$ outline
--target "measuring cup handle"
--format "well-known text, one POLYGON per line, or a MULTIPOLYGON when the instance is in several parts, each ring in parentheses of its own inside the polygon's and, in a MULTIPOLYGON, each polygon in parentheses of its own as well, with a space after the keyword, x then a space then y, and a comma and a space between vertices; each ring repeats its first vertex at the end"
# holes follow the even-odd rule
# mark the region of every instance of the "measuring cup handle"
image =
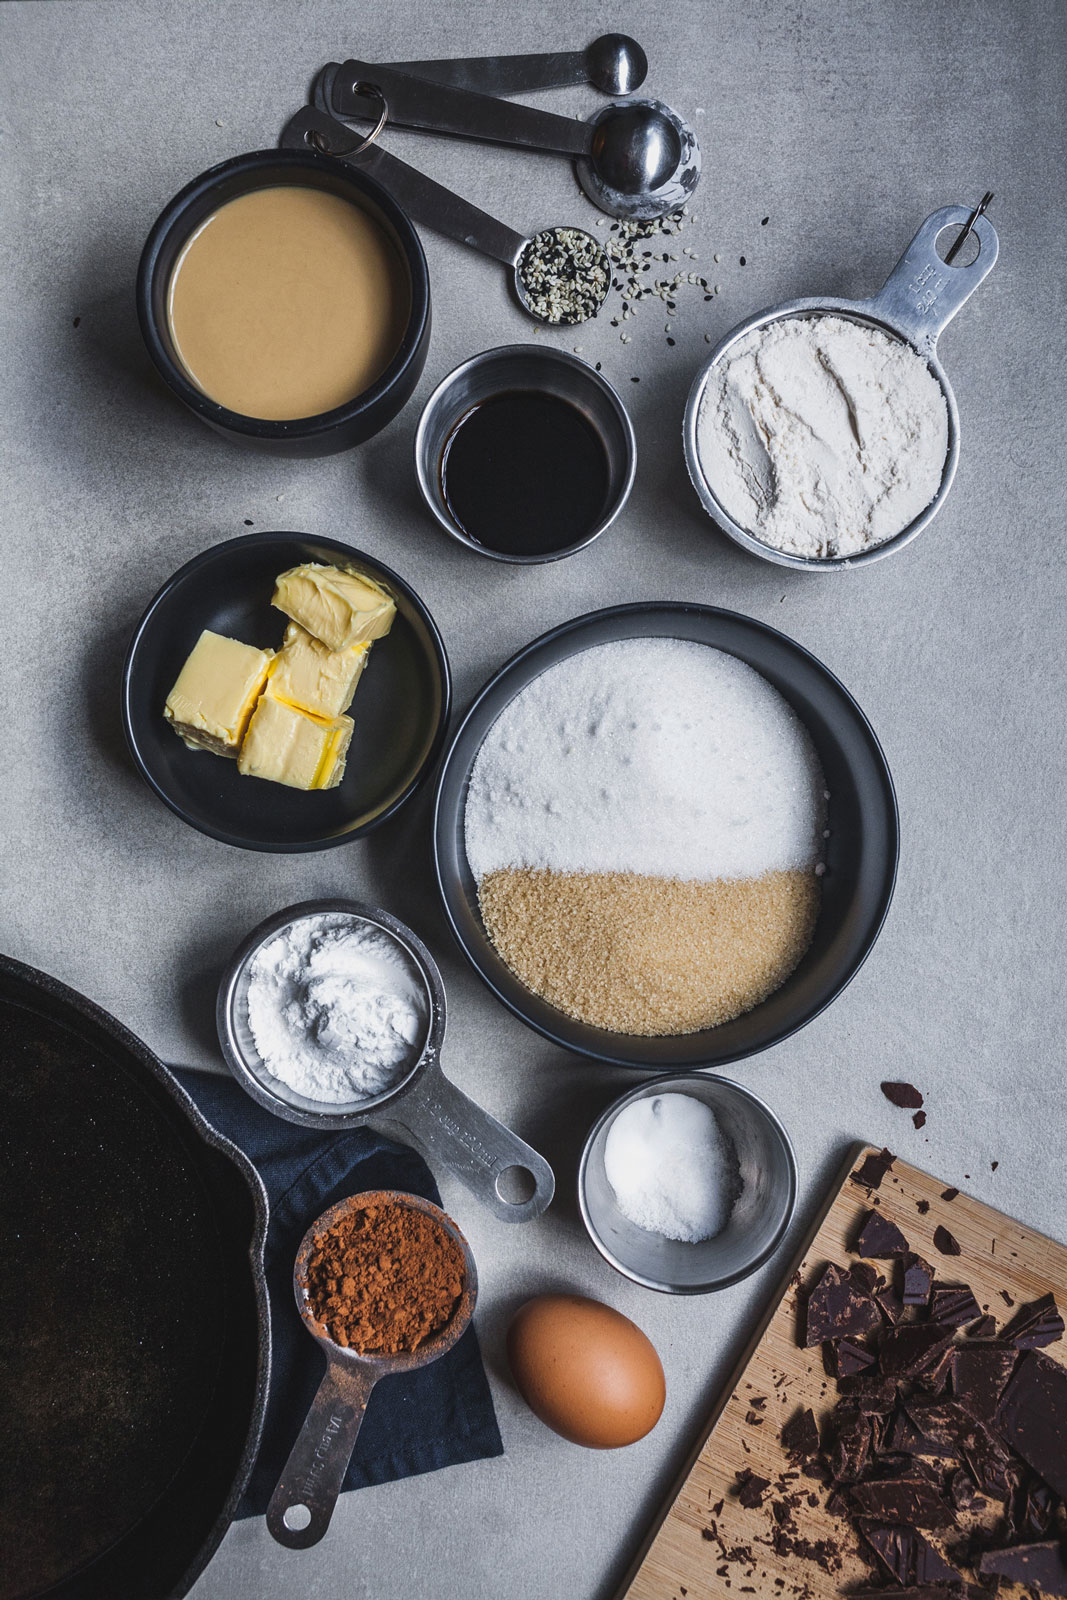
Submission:
POLYGON ((865 305, 874 316, 887 323, 925 354, 932 354, 940 333, 992 269, 998 256, 999 242, 996 230, 985 215, 978 217, 973 226, 979 245, 978 257, 968 266, 947 265, 936 250, 937 236, 947 227, 966 224, 972 209, 965 206, 948 206, 933 213, 924 222, 881 290, 865 305))
POLYGON ((554 1195, 555 1181, 551 1166, 542 1156, 449 1081, 435 1063, 430 1063, 396 1110, 388 1113, 421 1143, 431 1159, 438 1159, 502 1221, 525 1222, 543 1213, 554 1195))
POLYGON ((276 1541, 291 1549, 305 1549, 317 1543, 327 1531, 376 1377, 366 1370, 328 1361, 326 1372, 265 1513, 268 1530, 276 1541), (287 1526, 287 1514, 305 1511, 311 1516, 305 1525, 300 1515, 292 1518, 301 1526, 287 1526))
POLYGON ((286 125, 279 144, 284 148, 319 148, 321 152, 347 162, 377 178, 409 213, 414 221, 513 267, 526 242, 525 237, 389 153, 372 144, 356 156, 348 153, 361 138, 344 124, 312 106, 304 106, 286 125))

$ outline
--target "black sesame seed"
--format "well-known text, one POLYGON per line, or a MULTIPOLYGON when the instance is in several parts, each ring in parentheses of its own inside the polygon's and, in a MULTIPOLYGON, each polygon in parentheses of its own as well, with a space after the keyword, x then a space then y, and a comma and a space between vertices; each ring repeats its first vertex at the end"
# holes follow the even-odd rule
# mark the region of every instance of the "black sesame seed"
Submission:
POLYGON ((640 378, 636 376, 631 377, 631 382, 636 383, 640 383, 640 378))
POLYGON ((761 222, 761 226, 766 226, 769 222, 769 217, 764 217, 761 222))
POLYGON ((743 268, 746 264, 746 259, 743 255, 739 259, 739 263, 743 268))
POLYGON ((676 343, 675 339, 671 337, 667 337, 666 344, 673 347, 676 343))

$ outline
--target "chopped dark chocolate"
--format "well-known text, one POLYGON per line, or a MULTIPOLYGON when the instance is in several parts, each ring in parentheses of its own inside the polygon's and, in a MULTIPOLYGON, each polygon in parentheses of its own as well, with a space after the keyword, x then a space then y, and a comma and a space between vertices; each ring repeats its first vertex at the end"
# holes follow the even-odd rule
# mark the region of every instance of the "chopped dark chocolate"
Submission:
POLYGON ((836 1433, 831 1452, 830 1465, 834 1483, 856 1483, 861 1477, 867 1464, 872 1440, 870 1418, 862 1413, 838 1420, 835 1416, 836 1433))
POLYGON ((975 1323, 966 1329, 966 1336, 971 1339, 980 1340, 988 1340, 996 1334, 997 1326, 995 1318, 989 1314, 985 1314, 975 1323))
POLYGON ((838 1380, 838 1390, 841 1395, 848 1398, 858 1410, 870 1413, 888 1413, 893 1410, 897 1395, 897 1383, 869 1370, 838 1380))
POLYGON ((926 1215, 930 1209, 930 1203, 927 1199, 923 1198, 916 1201, 916 1209, 920 1215, 926 1215))
POLYGON ((887 1286, 886 1289, 878 1291, 875 1297, 885 1316, 891 1324, 896 1325, 908 1315, 901 1293, 895 1286, 887 1286))
POLYGON ((997 1414, 997 1428, 1007 1442, 1062 1498, 1067 1498, 1067 1368, 1039 1352, 1027 1350, 1021 1357, 1001 1398, 997 1414))
POLYGON ((906 1413, 925 1440, 945 1454, 958 1459, 964 1442, 970 1437, 975 1425, 975 1419, 960 1406, 952 1401, 922 1399, 913 1396, 904 1402, 906 1413))
POLYGON ((873 1366, 875 1362, 874 1352, 852 1340, 843 1339, 825 1343, 823 1348, 825 1369, 830 1376, 841 1378, 857 1374, 873 1366))
POLYGON ((938 1550, 916 1529, 910 1527, 873 1525, 862 1528, 863 1537, 890 1573, 901 1585, 944 1584, 960 1585, 964 1581, 963 1574, 947 1563, 938 1550))
POLYGON ((957 1468, 949 1477, 947 1486, 950 1499, 955 1507, 959 1510, 966 1510, 972 1508, 975 1504, 977 1497, 976 1489, 972 1479, 965 1469, 957 1468))
POLYGON ((781 1429, 781 1440, 783 1447, 789 1455, 800 1456, 808 1456, 816 1454, 820 1447, 820 1437, 817 1423, 812 1408, 805 1408, 797 1411, 781 1429))
POLYGON ((926 1306, 929 1301, 934 1276, 932 1267, 919 1256, 912 1254, 904 1258, 903 1264, 901 1298, 904 1306, 926 1306))
POLYGON ((925 1435, 903 1405, 894 1416, 887 1440, 888 1447, 893 1453, 913 1456, 932 1455, 951 1455, 956 1452, 946 1450, 925 1435))
POLYGON ((1064 1321, 1051 1292, 1034 1301, 1020 1306, 1003 1331, 1002 1338, 1019 1349, 1037 1349, 1048 1345, 1060 1339, 1064 1332, 1064 1321))
POLYGON ((934 1484, 926 1476, 910 1475, 906 1477, 855 1484, 850 1491, 850 1502, 855 1514, 878 1522, 914 1528, 934 1529, 954 1526, 956 1520, 953 1510, 945 1501, 934 1484))
POLYGON ((938 1225, 935 1229, 933 1241, 936 1249, 943 1255, 956 1256, 961 1255, 961 1247, 953 1235, 942 1225, 938 1225))
POLYGON ((895 1224, 875 1210, 870 1210, 867 1215, 854 1246, 858 1254, 866 1258, 883 1259, 905 1255, 910 1252, 910 1246, 905 1236, 895 1224))
POLYGON ((960 1345, 952 1350, 952 1385, 954 1398, 971 1415, 984 1422, 992 1422, 1001 1396, 1018 1358, 1014 1347, 988 1343, 983 1345, 960 1345))
POLYGON ((1015 1491, 1022 1474, 1021 1466, 1013 1457, 999 1438, 982 1423, 975 1419, 971 1432, 962 1445, 963 1458, 979 1490, 988 1495, 1005 1499, 1015 1491))
POLYGON ((984 1575, 995 1575, 1025 1586, 1046 1596, 1067 1596, 1067 1548, 1061 1540, 1054 1539, 1005 1549, 984 1552, 979 1559, 979 1571, 984 1575))
POLYGON ((850 1174, 851 1180, 870 1189, 878 1189, 886 1174, 891 1168, 896 1158, 888 1149, 884 1148, 881 1152, 868 1154, 859 1168, 850 1174))
POLYGON ((928 1323, 902 1324, 886 1331, 881 1344, 880 1361, 883 1374, 888 1377, 913 1379, 925 1370, 936 1364, 950 1345, 953 1337, 952 1330, 928 1323))
POLYGON ((924 1098, 920 1091, 913 1085, 905 1081, 883 1081, 880 1086, 883 1094, 893 1105, 901 1109, 915 1109, 923 1106, 924 1098))
POLYGON ((849 1270, 848 1274, 849 1280, 860 1293, 871 1295, 885 1287, 885 1281, 878 1269, 869 1261, 861 1260, 853 1265, 849 1270))
POLYGON ((1008 1519, 1013 1537, 1021 1543, 1045 1538, 1053 1521, 1060 1502, 1049 1486, 1039 1479, 1033 1478, 1021 1484, 1013 1495, 1009 1506, 1008 1519))
POLYGON ((826 1340, 849 1336, 856 1337, 872 1332, 881 1325, 881 1313, 871 1297, 858 1291, 843 1269, 831 1263, 827 1265, 807 1296, 804 1347, 810 1347, 826 1340))
POLYGON ((951 1372, 952 1346, 949 1346, 935 1362, 916 1376, 916 1386, 923 1396, 934 1397, 945 1395, 948 1391, 951 1372))
POLYGON ((770 1487, 770 1480, 759 1476, 750 1468, 744 1468, 736 1473, 739 1503, 745 1508, 754 1509, 762 1505, 764 1492, 770 1487))
POLYGON ((942 1191, 940 1198, 944 1201, 950 1202, 954 1200, 960 1192, 958 1188, 951 1186, 942 1191))
POLYGON ((981 1317, 981 1309, 969 1286, 941 1284, 935 1280, 930 1301, 930 1316, 932 1320, 946 1326, 961 1327, 981 1317))

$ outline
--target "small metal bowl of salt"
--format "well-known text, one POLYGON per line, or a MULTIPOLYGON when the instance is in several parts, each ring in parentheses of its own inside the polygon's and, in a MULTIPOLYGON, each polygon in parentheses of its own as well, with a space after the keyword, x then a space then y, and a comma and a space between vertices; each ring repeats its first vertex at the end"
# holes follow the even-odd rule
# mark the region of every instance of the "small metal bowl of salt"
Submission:
POLYGON ((652 1079, 610 1104, 589 1134, 581 1158, 578 1185, 581 1214, 595 1246, 617 1271, 645 1287, 670 1294, 700 1294, 729 1287, 755 1272, 778 1248, 793 1216, 797 1192, 797 1167, 790 1139, 775 1113, 750 1090, 719 1076, 699 1071, 652 1079))

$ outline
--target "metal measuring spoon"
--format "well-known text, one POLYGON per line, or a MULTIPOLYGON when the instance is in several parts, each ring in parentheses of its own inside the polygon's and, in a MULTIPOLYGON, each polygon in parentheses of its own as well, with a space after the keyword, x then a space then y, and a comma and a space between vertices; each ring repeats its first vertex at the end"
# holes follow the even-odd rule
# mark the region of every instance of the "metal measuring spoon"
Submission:
POLYGON ((670 108, 655 99, 608 104, 587 121, 579 121, 550 112, 420 78, 389 68, 349 59, 333 77, 327 109, 343 120, 377 117, 376 95, 387 98, 390 124, 566 155, 575 160, 578 180, 591 201, 611 215, 647 221, 679 209, 695 190, 700 174, 700 153, 693 130, 670 108))
MULTIPOLYGON (((388 63, 390 69, 460 89, 494 95, 508 95, 587 83, 606 95, 630 95, 644 82, 648 71, 647 55, 635 39, 620 33, 608 33, 597 38, 582 51, 526 54, 388 63)), ((329 110, 329 86, 340 65, 330 62, 322 69, 313 98, 319 109, 329 110)))
MULTIPOLYGON (((302 107, 285 127, 280 142, 283 148, 309 149, 346 161, 377 178, 414 220, 509 266, 516 295, 523 308, 538 320, 554 326, 572 325, 595 316, 611 285, 611 266, 599 243, 585 230, 568 227, 546 231, 578 236, 598 258, 594 284, 591 280, 588 308, 580 315, 561 317, 551 315, 550 295, 539 295, 527 253, 540 237, 527 238, 396 157, 374 145, 337 120, 312 107, 302 107)), ((376 119, 384 126, 384 113, 376 119)))
POLYGON ((429 1365, 454 1347, 470 1323, 477 1295, 477 1272, 468 1244, 451 1219, 434 1204, 415 1195, 393 1191, 372 1191, 343 1200, 323 1213, 307 1231, 298 1250, 293 1273, 294 1294, 301 1319, 326 1356, 326 1371, 265 1513, 268 1530, 276 1541, 292 1549, 305 1549, 317 1543, 327 1531, 372 1390, 381 1378, 429 1365), (317 1239, 343 1217, 373 1205, 401 1205, 433 1217, 462 1250, 465 1267, 461 1299, 447 1324, 413 1351, 396 1354, 359 1354, 336 1343, 314 1315, 307 1294, 308 1264, 317 1239))

